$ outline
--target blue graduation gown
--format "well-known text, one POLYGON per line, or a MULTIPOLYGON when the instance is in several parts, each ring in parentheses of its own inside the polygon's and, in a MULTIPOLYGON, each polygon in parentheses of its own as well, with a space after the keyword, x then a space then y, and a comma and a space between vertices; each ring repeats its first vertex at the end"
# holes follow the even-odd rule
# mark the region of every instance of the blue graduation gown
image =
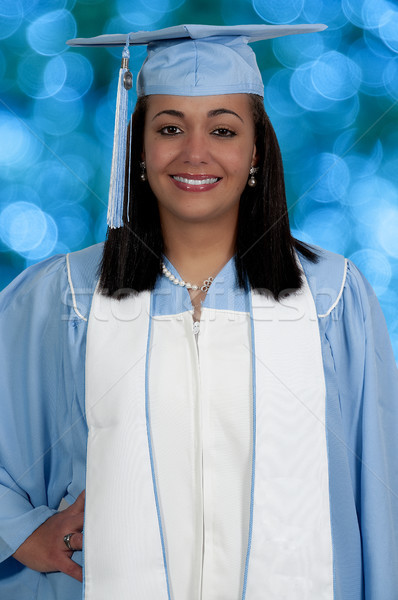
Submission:
MULTIPOLYGON (((88 317, 103 245, 98 245, 70 255, 69 266, 64 256, 56 256, 26 270, 0 296, 0 339, 1 377, 0 433, 0 596, 5 599, 69 600, 81 597, 81 584, 62 573, 40 574, 20 565, 11 555, 35 529, 56 511, 62 498, 72 503, 85 486, 85 467, 87 428, 84 412, 84 368, 88 317)), ((349 262, 346 277, 342 257, 322 250, 320 262, 313 264, 300 257, 317 306, 326 386, 326 419, 334 573, 334 600, 367 600, 381 597, 392 600, 398 597, 398 376, 383 316, 373 291, 353 264, 349 262)), ((81 561, 80 553, 74 553, 75 560, 81 561)))

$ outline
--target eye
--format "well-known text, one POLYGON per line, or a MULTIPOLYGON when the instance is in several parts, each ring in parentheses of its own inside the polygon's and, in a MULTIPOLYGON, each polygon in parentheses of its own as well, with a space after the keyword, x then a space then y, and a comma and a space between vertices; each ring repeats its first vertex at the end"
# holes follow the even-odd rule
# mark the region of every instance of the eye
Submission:
POLYGON ((179 127, 171 125, 167 126, 165 126, 159 129, 159 132, 161 135, 172 136, 182 133, 182 131, 179 127))
POLYGON ((221 128, 217 128, 211 132, 213 133, 211 134, 221 137, 233 137, 237 134, 234 131, 227 128, 225 128, 219 127, 221 128))

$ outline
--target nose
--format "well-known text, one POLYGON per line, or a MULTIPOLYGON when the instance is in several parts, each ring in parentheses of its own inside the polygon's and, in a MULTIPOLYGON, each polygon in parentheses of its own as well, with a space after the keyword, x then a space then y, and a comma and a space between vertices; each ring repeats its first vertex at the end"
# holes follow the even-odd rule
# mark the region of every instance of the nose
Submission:
POLYGON ((183 157, 184 163, 194 165, 207 164, 210 159, 210 153, 206 136, 202 132, 196 131, 192 131, 184 138, 183 157))

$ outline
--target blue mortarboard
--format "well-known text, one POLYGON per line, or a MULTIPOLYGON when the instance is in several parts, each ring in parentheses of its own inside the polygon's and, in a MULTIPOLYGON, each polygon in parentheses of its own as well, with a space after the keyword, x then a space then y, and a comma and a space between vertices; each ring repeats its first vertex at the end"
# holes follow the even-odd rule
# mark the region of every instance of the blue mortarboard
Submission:
POLYGON ((157 94, 192 96, 201 96, 237 93, 250 93, 264 96, 264 86, 254 53, 248 43, 289 35, 322 31, 327 27, 321 24, 285 25, 258 25, 214 26, 204 25, 181 25, 150 32, 143 31, 126 34, 103 35, 91 38, 77 38, 66 42, 72 46, 124 46, 122 64, 120 71, 115 124, 115 134, 108 213, 108 226, 112 228, 123 226, 122 215, 124 188, 124 169, 126 150, 127 112, 127 90, 131 88, 132 81, 128 66, 130 45, 148 45, 148 53, 137 78, 137 96, 157 94))

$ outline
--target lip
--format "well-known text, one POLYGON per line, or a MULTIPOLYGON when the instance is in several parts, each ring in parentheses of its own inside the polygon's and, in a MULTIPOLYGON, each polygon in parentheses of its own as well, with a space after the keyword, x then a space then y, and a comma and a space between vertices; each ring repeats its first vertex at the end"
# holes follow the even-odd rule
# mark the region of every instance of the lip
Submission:
POLYGON ((222 178, 212 174, 199 174, 181 173, 177 173, 169 176, 177 188, 189 192, 202 192, 211 190, 218 185, 222 178))

